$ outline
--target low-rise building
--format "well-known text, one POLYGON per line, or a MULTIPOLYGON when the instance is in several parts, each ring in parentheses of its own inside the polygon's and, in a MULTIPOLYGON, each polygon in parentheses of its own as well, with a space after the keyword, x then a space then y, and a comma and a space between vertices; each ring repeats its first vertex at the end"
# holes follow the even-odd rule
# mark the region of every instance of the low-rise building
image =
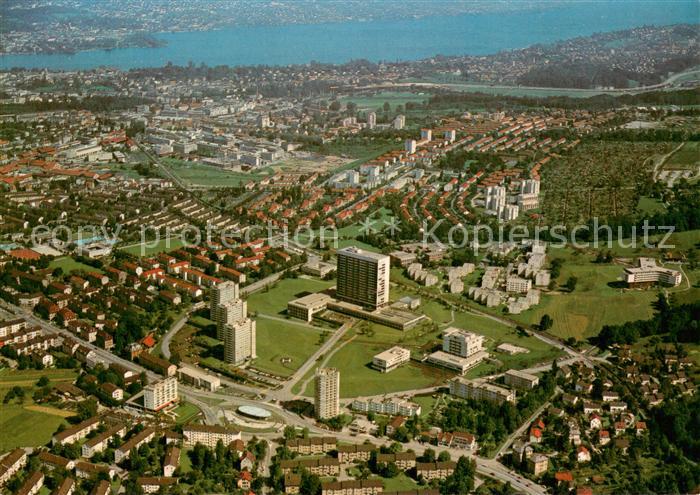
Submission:
POLYGON ((295 452, 301 455, 314 455, 323 454, 336 449, 337 445, 337 439, 334 437, 312 437, 308 438, 300 438, 289 440, 285 443, 287 447, 291 452, 295 452))
POLYGON ((421 406, 413 402, 396 397, 391 397, 383 400, 367 399, 355 399, 351 406, 353 410, 365 413, 373 413, 391 415, 398 415, 410 417, 421 414, 421 406))
POLYGON ((128 459, 130 454, 131 449, 138 448, 143 444, 149 442, 155 435, 155 428, 149 427, 137 433, 130 438, 123 444, 114 451, 115 463, 119 463, 124 459, 128 459))
POLYGON ((372 367, 382 372, 390 372, 403 364, 409 362, 411 355, 408 349, 399 346, 395 346, 374 356, 372 363, 372 367))
POLYGON ((446 461, 442 462, 438 461, 439 462, 416 463, 416 475, 428 481, 435 479, 439 479, 442 480, 453 474, 456 467, 456 462, 452 461, 446 461))
POLYGON ((202 388, 211 392, 215 392, 219 388, 221 383, 220 378, 216 376, 197 369, 191 366, 185 364, 181 364, 177 371, 177 378, 184 383, 190 384, 196 387, 202 388))
POLYGON ((27 462, 27 456, 25 451, 19 447, 0 459, 0 487, 4 486, 5 483, 25 466, 27 462))
POLYGON ((370 459, 371 453, 378 448, 372 444, 354 444, 352 445, 341 445, 337 447, 338 459, 341 464, 354 463, 362 461, 367 461, 370 459))
POLYGON ((177 478, 169 477, 140 477, 136 479, 137 486, 138 484, 143 491, 143 492, 147 494, 159 492, 162 488, 166 489, 171 486, 177 484, 178 481, 177 478))
POLYGON ((536 387, 539 383, 539 379, 537 376, 518 370, 511 370, 506 371, 504 378, 505 384, 518 389, 525 390, 530 390, 536 387))
POLYGON ((500 404, 504 402, 515 402, 516 398, 516 394, 514 390, 510 390, 488 383, 479 383, 459 377, 457 377, 450 381, 450 394, 464 399, 483 400, 494 402, 500 404))
POLYGON ((381 480, 348 480, 344 481, 323 482, 321 486, 322 490, 322 495, 377 495, 383 493, 383 484, 381 480))
POLYGON ((209 448, 215 448, 218 441, 221 440, 224 445, 228 445, 233 441, 241 439, 241 432, 237 430, 217 425, 205 425, 189 424, 183 427, 184 445, 190 447, 199 443, 209 448))

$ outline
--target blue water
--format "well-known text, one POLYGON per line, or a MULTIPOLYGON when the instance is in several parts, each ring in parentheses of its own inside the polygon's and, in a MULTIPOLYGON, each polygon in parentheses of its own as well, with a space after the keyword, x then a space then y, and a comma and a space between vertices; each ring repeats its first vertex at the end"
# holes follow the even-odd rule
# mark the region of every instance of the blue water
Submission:
POLYGON ((0 56, 0 69, 15 67, 60 69, 88 69, 104 65, 123 69, 161 66, 169 62, 180 65, 190 62, 213 65, 282 65, 306 63, 312 61, 339 63, 361 58, 377 61, 414 60, 438 55, 482 55, 601 32, 624 29, 645 25, 659 25, 700 22, 700 2, 684 0, 649 1, 611 0, 590 1, 586 0, 555 7, 509 13, 464 15, 447 17, 439 15, 413 20, 332 23, 307 25, 237 27, 218 31, 198 32, 160 33, 155 37, 167 41, 167 46, 156 48, 128 48, 109 51, 88 51, 70 55, 48 55, 40 54, 0 56))

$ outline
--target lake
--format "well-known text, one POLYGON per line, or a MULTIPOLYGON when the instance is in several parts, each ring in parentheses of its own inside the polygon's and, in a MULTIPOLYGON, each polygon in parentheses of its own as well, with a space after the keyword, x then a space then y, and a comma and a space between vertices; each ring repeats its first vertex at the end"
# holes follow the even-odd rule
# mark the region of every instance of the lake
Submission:
POLYGON ((10 55, 0 56, 0 69, 15 67, 61 69, 89 69, 104 65, 124 69, 161 66, 169 62, 179 65, 204 63, 208 65, 278 65, 301 64, 312 61, 339 63, 362 58, 374 61, 416 60, 437 55, 482 55, 591 34, 640 26, 700 22, 700 3, 693 1, 648 1, 603 0, 572 2, 568 4, 510 13, 469 14, 449 17, 437 15, 420 19, 389 20, 301 25, 234 27, 216 31, 159 33, 153 36, 166 42, 166 46, 155 48, 131 48, 80 52, 72 55, 46 54, 10 55))

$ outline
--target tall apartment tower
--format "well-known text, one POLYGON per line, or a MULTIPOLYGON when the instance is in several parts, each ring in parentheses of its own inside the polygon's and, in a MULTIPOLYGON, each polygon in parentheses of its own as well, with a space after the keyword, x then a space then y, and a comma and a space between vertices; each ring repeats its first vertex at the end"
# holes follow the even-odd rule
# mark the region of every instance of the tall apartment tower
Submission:
POLYGON ((356 247, 347 247, 337 251, 337 282, 336 297, 341 300, 374 309, 384 306, 389 302, 389 290, 390 260, 389 256, 368 251, 364 251, 356 247))
POLYGON ((367 115, 367 127, 370 129, 374 129, 376 125, 376 113, 374 112, 369 112, 367 115))
POLYGON ((340 414, 340 405, 339 401, 340 391, 340 376, 339 371, 335 368, 320 368, 316 371, 315 380, 315 410, 317 419, 327 419, 335 417, 340 414))
POLYGON ((405 126, 405 116, 403 115, 397 115, 393 122, 393 125, 394 129, 400 130, 404 128, 405 126))
POLYGON ((217 338, 224 341, 224 360, 229 363, 239 364, 248 359, 256 358, 256 323, 247 316, 247 302, 241 299, 238 283, 226 282, 216 286, 211 289, 210 315, 212 320, 217 323, 217 338))

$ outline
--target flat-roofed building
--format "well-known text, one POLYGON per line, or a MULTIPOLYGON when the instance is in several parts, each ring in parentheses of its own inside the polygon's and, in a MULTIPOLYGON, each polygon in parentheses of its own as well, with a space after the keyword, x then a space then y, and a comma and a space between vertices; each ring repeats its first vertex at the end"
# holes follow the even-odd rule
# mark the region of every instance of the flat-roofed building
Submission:
POLYGON ((314 315, 325 310, 332 298, 326 294, 322 293, 313 293, 288 302, 287 308, 289 316, 301 319, 308 322, 312 321, 314 315))
POLYGON ((390 372, 403 364, 409 362, 411 355, 408 349, 399 346, 395 346, 378 354, 373 357, 372 367, 382 372, 390 372))
POLYGON ((241 432, 235 429, 218 425, 204 425, 190 424, 183 427, 184 447, 190 447, 199 443, 209 448, 215 448, 218 441, 221 440, 224 445, 228 445, 233 441, 241 439, 241 432))
POLYGON ((396 397, 391 397, 383 400, 365 399, 355 399, 352 404, 352 409, 356 411, 367 413, 371 412, 380 414, 393 415, 398 415, 406 417, 416 416, 421 414, 421 406, 413 402, 396 397))
POLYGON ((460 374, 464 374, 469 370, 475 367, 489 356, 488 352, 481 350, 467 357, 462 357, 442 351, 436 351, 430 354, 426 359, 427 362, 437 366, 446 368, 455 371, 460 374))
POLYGON ((523 278, 516 276, 509 276, 506 281, 506 291, 508 292, 524 294, 528 292, 532 287, 532 280, 523 278))
POLYGON ((321 278, 325 277, 336 270, 336 266, 330 263, 328 263, 318 260, 308 262, 303 265, 301 270, 303 273, 321 278))
POLYGON ((475 354, 483 349, 484 336, 453 327, 448 327, 443 333, 443 351, 461 357, 468 357, 475 354))
POLYGON ((144 408, 149 411, 158 411, 171 404, 177 402, 178 398, 178 382, 176 377, 169 377, 162 380, 159 380, 144 387, 144 408))
POLYGON ((450 394, 465 399, 484 400, 500 404, 504 402, 515 402, 516 396, 515 391, 487 383, 480 383, 459 377, 450 380, 450 394))
POLYGON ((329 419, 340 415, 340 405, 339 401, 340 395, 340 372, 335 368, 320 368, 316 371, 315 380, 315 412, 317 419, 329 419))
POLYGON ((177 372, 178 379, 183 382, 201 388, 205 389, 211 392, 215 392, 221 386, 221 379, 215 375, 208 373, 193 367, 186 364, 181 364, 177 372))
POLYGON ((508 370, 504 376, 504 380, 505 384, 518 389, 525 390, 529 390, 535 388, 539 382, 539 378, 535 375, 518 370, 508 370))
POLYGON ((625 268, 625 280, 629 287, 640 287, 652 285, 657 283, 672 286, 676 286, 680 284, 682 280, 682 275, 680 271, 667 268, 657 265, 656 259, 643 257, 638 259, 638 267, 630 268, 625 268))
POLYGON ((337 282, 336 297, 341 300, 362 306, 374 309, 385 306, 389 301, 389 286, 390 260, 389 256, 360 249, 356 247, 347 247, 337 251, 337 282))

